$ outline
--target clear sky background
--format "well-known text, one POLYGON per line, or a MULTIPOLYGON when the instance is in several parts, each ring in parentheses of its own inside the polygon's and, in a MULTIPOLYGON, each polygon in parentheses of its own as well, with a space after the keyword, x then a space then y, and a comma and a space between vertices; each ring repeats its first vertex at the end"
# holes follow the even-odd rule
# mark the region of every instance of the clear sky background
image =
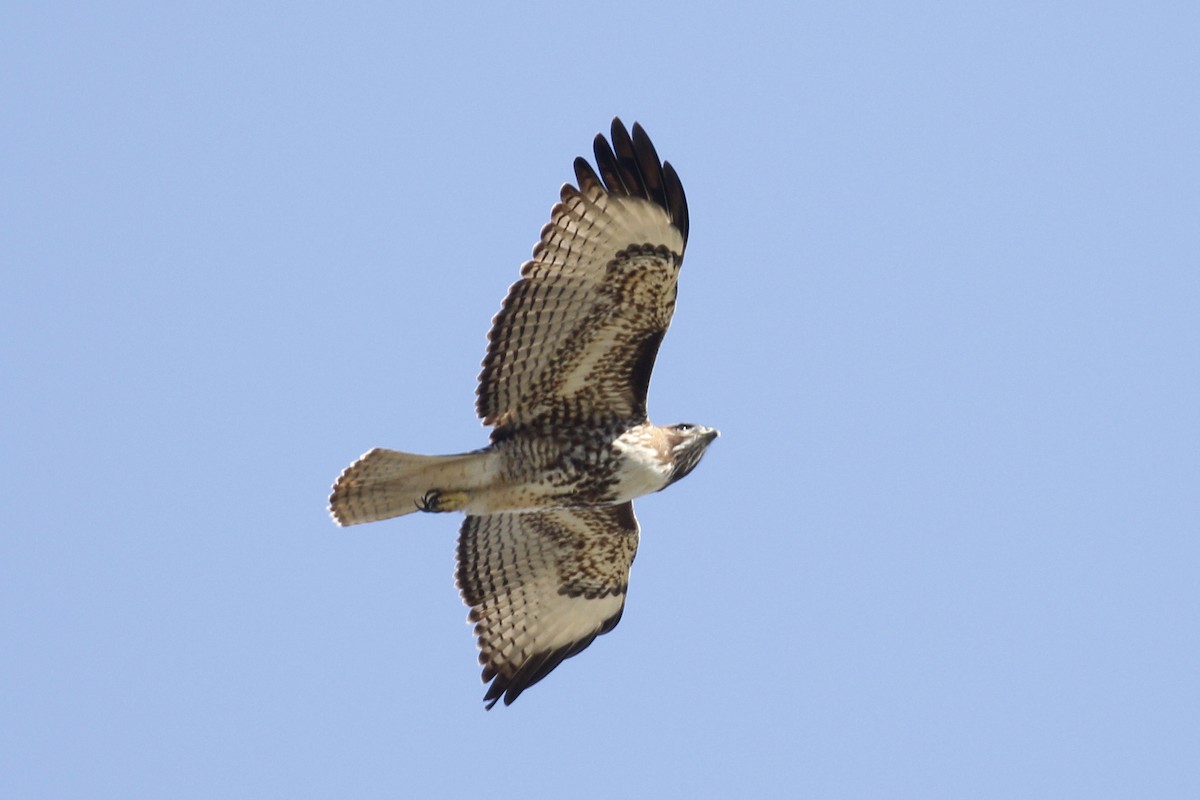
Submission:
POLYGON ((147 4, 10 4, 0 31, 0 259, 0 512, 0 795, 13 798, 687 797, 941 798, 1200 797, 1200 14, 1193 3, 795 3, 730 7, 707 4, 147 4), (578 156, 615 115, 642 123, 685 182, 693 223, 677 312, 650 389, 653 419, 713 424, 724 434, 690 478, 636 504, 644 532, 622 623, 509 707, 485 713, 474 645, 452 577, 457 517, 425 515, 341 531, 324 510, 331 481, 369 447, 452 453, 484 444, 472 397, 488 326, 578 156))

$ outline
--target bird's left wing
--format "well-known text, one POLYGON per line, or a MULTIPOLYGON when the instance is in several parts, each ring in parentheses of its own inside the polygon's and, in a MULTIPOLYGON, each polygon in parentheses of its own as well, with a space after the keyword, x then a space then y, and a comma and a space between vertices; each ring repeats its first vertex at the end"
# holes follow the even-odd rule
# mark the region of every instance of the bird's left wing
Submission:
POLYGON ((530 513, 468 516, 461 529, 457 552, 457 582, 465 602, 471 607, 469 618, 475 625, 485 682, 491 682, 484 699, 490 709, 500 698, 509 705, 527 688, 540 680, 566 659, 585 649, 596 637, 613 629, 622 617, 630 569, 638 546, 639 527, 630 502, 622 505, 564 509, 530 513))
POLYGON ((494 437, 506 436, 505 429, 541 421, 595 423, 596 419, 645 420, 648 385, 658 349, 674 311, 678 276, 689 228, 686 196, 672 165, 661 161, 645 131, 635 123, 631 136, 619 119, 613 121, 611 143, 601 135, 594 142, 597 170, 580 157, 574 162, 578 186, 565 186, 531 258, 521 269, 522 279, 513 285, 493 323, 477 391, 477 411, 486 424, 496 426, 494 437))

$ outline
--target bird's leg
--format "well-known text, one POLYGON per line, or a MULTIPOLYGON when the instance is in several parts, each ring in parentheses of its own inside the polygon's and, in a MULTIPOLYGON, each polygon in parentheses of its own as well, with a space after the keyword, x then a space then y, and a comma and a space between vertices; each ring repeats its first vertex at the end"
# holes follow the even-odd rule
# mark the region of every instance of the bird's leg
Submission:
POLYGON ((456 491, 445 492, 435 489, 425 493, 420 500, 416 501, 416 506, 420 511, 433 513, 450 512, 461 510, 467 505, 469 498, 466 492, 456 491))

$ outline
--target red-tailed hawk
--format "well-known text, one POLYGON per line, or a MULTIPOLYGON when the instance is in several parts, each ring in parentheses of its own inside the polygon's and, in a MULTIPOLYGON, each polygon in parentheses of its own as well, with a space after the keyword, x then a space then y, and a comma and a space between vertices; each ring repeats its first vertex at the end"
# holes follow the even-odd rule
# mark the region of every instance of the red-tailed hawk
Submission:
POLYGON ((610 142, 598 134, 594 143, 597 171, 581 157, 574 164, 578 187, 565 185, 539 241, 493 321, 477 392, 477 412, 492 429, 489 447, 457 456, 426 456, 374 448, 340 474, 329 500, 337 524, 350 525, 414 513, 466 511, 457 546, 457 581, 478 638, 488 709, 503 697, 505 705, 619 622, 640 532, 631 500, 669 485, 690 473, 719 432, 699 425, 654 426, 647 419, 646 402, 651 370, 675 305, 678 275, 688 235, 688 211, 683 188, 672 166, 661 161, 645 131, 635 122, 631 136, 619 119, 613 119, 610 142))

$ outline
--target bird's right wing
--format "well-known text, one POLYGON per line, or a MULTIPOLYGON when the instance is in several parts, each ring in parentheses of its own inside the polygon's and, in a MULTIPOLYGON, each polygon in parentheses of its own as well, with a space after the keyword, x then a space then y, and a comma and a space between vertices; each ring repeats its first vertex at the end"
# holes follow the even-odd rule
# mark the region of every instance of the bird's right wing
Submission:
POLYGON ((457 551, 457 581, 478 638, 484 682, 491 682, 484 699, 490 709, 500 698, 509 705, 526 689, 543 678, 562 662, 586 648, 596 637, 613 629, 622 617, 630 569, 638 546, 639 528, 630 502, 622 505, 564 509, 532 513, 468 516, 461 528, 457 551))

